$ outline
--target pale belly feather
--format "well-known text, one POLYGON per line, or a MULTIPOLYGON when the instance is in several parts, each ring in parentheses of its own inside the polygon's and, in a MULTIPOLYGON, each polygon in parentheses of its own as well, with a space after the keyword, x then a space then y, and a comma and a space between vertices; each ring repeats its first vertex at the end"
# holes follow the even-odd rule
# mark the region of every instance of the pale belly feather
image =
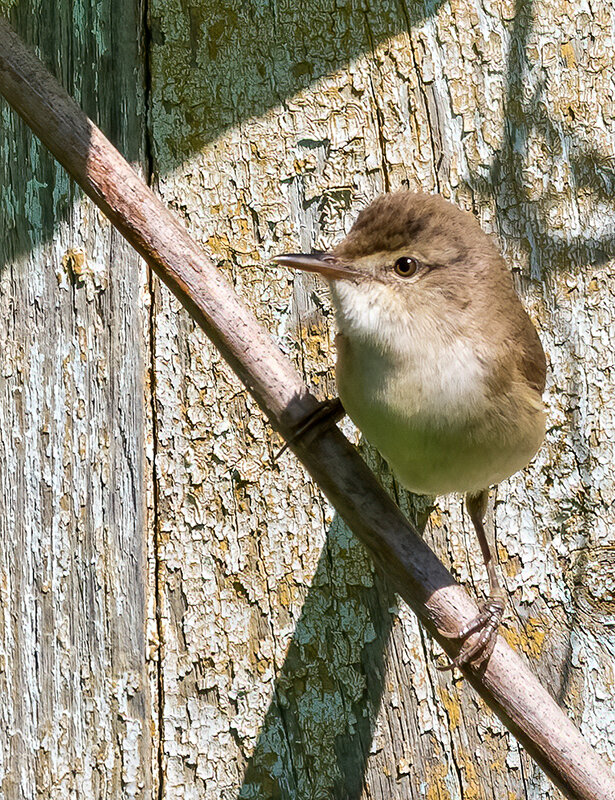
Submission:
POLYGON ((401 484, 416 493, 435 495, 453 492, 476 492, 499 482, 525 466, 539 447, 544 433, 544 415, 540 398, 530 396, 522 384, 513 384, 507 396, 498 399, 499 414, 493 412, 493 397, 488 401, 480 365, 460 342, 444 353, 439 348, 440 362, 431 358, 428 348, 413 360, 400 366, 400 362, 365 347, 353 348, 344 337, 338 337, 337 385, 341 400, 349 416, 388 462, 401 484))

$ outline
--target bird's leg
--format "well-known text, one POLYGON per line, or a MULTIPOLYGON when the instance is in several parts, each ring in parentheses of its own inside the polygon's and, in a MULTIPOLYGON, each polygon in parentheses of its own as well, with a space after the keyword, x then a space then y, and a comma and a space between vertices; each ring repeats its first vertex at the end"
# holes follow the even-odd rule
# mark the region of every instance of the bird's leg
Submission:
POLYGON ((339 398, 334 398, 320 402, 316 408, 301 421, 292 435, 278 452, 274 455, 274 463, 284 453, 289 446, 303 436, 309 431, 321 426, 327 426, 336 423, 344 417, 346 413, 339 398))
POLYGON ((484 662, 490 657, 496 642, 498 630, 505 606, 505 596, 496 576, 494 560, 487 541, 483 523, 489 494, 488 489, 478 493, 466 495, 466 506, 474 526, 481 549, 489 580, 489 596, 481 606, 480 613, 465 626, 453 634, 443 634, 448 638, 467 639, 472 633, 481 632, 474 642, 466 641, 457 656, 449 663, 439 668, 446 669, 463 666, 475 661, 484 662))

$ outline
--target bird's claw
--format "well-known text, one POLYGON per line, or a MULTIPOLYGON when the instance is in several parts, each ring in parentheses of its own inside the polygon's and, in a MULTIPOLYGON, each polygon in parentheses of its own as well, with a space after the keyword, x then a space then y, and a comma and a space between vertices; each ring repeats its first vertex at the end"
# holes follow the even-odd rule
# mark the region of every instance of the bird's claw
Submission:
POLYGON ((498 629, 503 615, 505 604, 504 597, 500 594, 490 596, 482 606, 479 614, 467 624, 454 633, 439 632, 446 638, 465 640, 457 656, 444 665, 438 665, 438 669, 442 671, 451 670, 456 667, 464 667, 470 664, 481 664, 486 662, 492 654, 497 638, 498 629), (480 632, 477 638, 471 640, 467 638, 476 632, 480 632))
POLYGON ((343 418, 346 413, 339 398, 333 398, 320 402, 317 407, 302 420, 293 434, 273 457, 274 464, 288 448, 293 443, 303 436, 309 431, 324 423, 329 424, 334 424, 343 418))

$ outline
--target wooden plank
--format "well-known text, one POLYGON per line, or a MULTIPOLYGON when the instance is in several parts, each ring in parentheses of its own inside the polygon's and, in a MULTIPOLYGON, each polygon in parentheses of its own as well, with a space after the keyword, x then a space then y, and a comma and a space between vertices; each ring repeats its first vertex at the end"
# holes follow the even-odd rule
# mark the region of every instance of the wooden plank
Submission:
MULTIPOLYGON (((0 613, 0 795, 13 799, 152 797, 156 729, 147 650, 147 613, 152 601, 148 571, 148 504, 151 500, 151 429, 150 398, 148 394, 149 324, 147 277, 141 261, 10 110, 0 100, 0 319, 0 574, 2 578, 0 613)), ((142 60, 139 48, 139 3, 117 2, 89 4, 18 2, 10 18, 68 88, 130 157, 138 160, 143 152, 142 60)))

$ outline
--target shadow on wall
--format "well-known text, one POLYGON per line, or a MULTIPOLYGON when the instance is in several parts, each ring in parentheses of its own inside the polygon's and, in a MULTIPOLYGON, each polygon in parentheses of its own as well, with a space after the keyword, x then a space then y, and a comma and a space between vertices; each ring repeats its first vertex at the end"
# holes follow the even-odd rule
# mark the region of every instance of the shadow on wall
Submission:
MULTIPOLYGON (((160 175, 172 170, 231 126, 259 115, 380 44, 437 12, 442 0, 401 3, 396 0, 380 3, 374 11, 361 0, 355 0, 332 9, 328 0, 313 0, 307 4, 228 1, 220 5, 207 0, 194 3, 170 25, 170 16, 157 13, 157 0, 150 4, 148 27, 144 26, 137 3, 108 0, 96 9, 73 0, 51 4, 36 0, 19 0, 10 12, 11 23, 38 52, 55 75, 129 161, 143 164, 160 175), (146 136, 146 102, 156 103, 156 137, 146 136), (150 87, 150 73, 158 78, 150 87)), ((563 123, 548 118, 539 82, 527 97, 528 64, 526 47, 533 21, 532 0, 517 0, 508 58, 504 141, 488 172, 470 175, 466 184, 481 201, 495 196, 501 238, 520 241, 529 253, 534 278, 551 269, 602 263, 615 254, 615 226, 608 226, 597 236, 548 235, 553 197, 531 198, 523 174, 530 136, 538 133, 544 138, 547 152, 557 154, 565 146, 571 167, 570 203, 579 191, 591 191, 612 210, 615 182, 612 157, 576 140, 563 123)), ((0 99, 0 185, 3 189, 0 222, 0 265, 49 238, 57 220, 67 219, 79 193, 60 167, 0 99)))
POLYGON ((166 169, 172 168, 216 138, 226 129, 252 117, 260 116, 325 76, 334 72, 435 12, 443 0, 411 1, 385 0, 372 7, 363 0, 333 4, 328 0, 310 0, 306 3, 227 0, 221 3, 202 0, 190 6, 186 27, 176 26, 170 15, 158 16, 154 2, 151 13, 151 36, 155 43, 153 73, 165 79, 153 87, 161 126, 157 137, 165 151, 160 153, 166 169), (172 124, 164 137, 165 107, 172 124), (185 37, 189 37, 190 48, 188 57, 185 37))
POLYGON ((595 230, 595 219, 579 219, 578 234, 572 235, 566 230, 554 232, 551 212, 555 201, 568 204, 578 212, 577 196, 588 193, 596 200, 592 210, 600 221, 612 219, 615 193, 614 154, 605 154, 577 139, 565 123, 551 119, 543 99, 547 72, 529 63, 527 47, 534 21, 532 0, 517 0, 512 25, 506 73, 507 77, 502 148, 496 153, 487 175, 472 174, 466 184, 475 196, 485 201, 493 197, 500 238, 505 244, 509 240, 520 242, 524 251, 528 254, 532 278, 539 278, 559 270, 567 272, 576 267, 603 264, 615 255, 615 225, 607 222, 597 236, 587 236, 586 230, 595 230), (542 141, 545 158, 551 160, 555 169, 564 155, 570 167, 567 195, 547 192, 535 199, 531 196, 524 172, 528 165, 530 140, 534 136, 542 141), (531 83, 532 93, 528 93, 528 77, 533 66, 540 76, 531 83), (600 215, 600 205, 605 209, 604 215, 600 215))
MULTIPOLYGON (((299 798, 335 798, 357 800, 363 796, 366 764, 373 746, 373 736, 387 673, 386 655, 397 601, 386 580, 374 572, 369 554, 337 515, 332 524, 282 668, 276 679, 273 697, 260 731, 253 755, 247 766, 238 799, 295 800, 299 798)), ((394 765, 402 759, 408 759, 406 781, 421 773, 427 753, 414 727, 409 724, 405 741, 391 741, 390 732, 382 733, 386 765, 394 765), (414 774, 413 758, 418 766, 414 774)), ((430 508, 427 501, 405 494, 407 516, 423 531, 430 508)), ((415 699, 411 691, 412 679, 408 675, 400 692, 404 697, 404 707, 412 716, 415 699)), ((382 468, 384 463, 374 454, 382 468)))
POLYGON ((272 800, 315 797, 358 798, 362 795, 365 765, 370 749, 374 724, 382 697, 385 674, 385 655, 393 618, 388 608, 395 604, 395 596, 379 576, 372 573, 366 556, 357 540, 337 517, 330 530, 282 668, 276 679, 273 697, 260 731, 254 753, 247 768, 239 798, 268 798, 272 800), (351 580, 359 576, 358 584, 351 580))
MULTIPOLYGON (((129 160, 144 163, 153 157, 156 172, 168 172, 228 128, 265 111, 438 10, 439 3, 380 2, 375 13, 357 0, 331 10, 331 3, 320 0, 305 3, 201 2, 189 5, 187 29, 167 30, 155 10, 160 0, 151 0, 149 31, 143 32, 137 2, 128 6, 124 0, 105 0, 109 18, 125 21, 102 26, 88 4, 40 2, 19 2, 10 14, 13 25, 31 43, 35 43, 50 69, 129 160), (159 125, 169 121, 168 134, 156 136, 164 152, 149 153, 145 101, 149 96, 156 102, 159 125), (165 85, 148 87, 147 55, 152 55, 152 74, 159 75, 157 62, 165 60, 165 85), (174 62, 174 40, 190 41, 189 57, 184 63, 174 62)), ((344 569, 350 550, 355 563, 360 546, 338 521, 331 530, 267 714, 239 796, 278 798, 319 797, 333 785, 334 797, 359 799, 376 716, 383 690, 385 653, 391 628, 393 596, 365 563, 358 583, 344 569)), ((532 24, 532 2, 519 0, 511 30, 504 143, 487 174, 469 176, 468 185, 476 197, 495 197, 498 210, 516 208, 517 216, 499 216, 501 238, 527 241, 534 274, 558 268, 601 263, 615 254, 614 228, 595 238, 548 236, 549 196, 534 202, 524 182, 523 168, 530 135, 537 129, 555 147, 568 137, 565 127, 550 120, 538 90, 528 100, 524 91, 528 65, 526 47, 532 24)), ((1 102, 0 159, 0 267, 39 243, 49 240, 58 221, 68 219, 78 192, 53 159, 1 102)), ((566 141, 573 152, 571 194, 589 189, 613 208, 615 173, 610 159, 579 142, 566 141)))
MULTIPOLYGON (((146 165, 153 156, 157 174, 168 172, 202 148, 230 126, 263 113, 325 75, 341 67, 436 10, 441 0, 400 4, 395 0, 379 3, 377 11, 370 11, 364 2, 354 0, 332 10, 329 0, 311 0, 306 4, 232 0, 223 3, 195 2, 173 22, 188 20, 185 26, 163 27, 169 16, 156 15, 158 0, 151 3, 147 28, 140 17, 141 3, 107 0, 93 11, 91 4, 78 2, 46 3, 41 0, 19 0, 8 17, 17 31, 37 52, 56 77, 129 161, 146 165), (146 133, 147 102, 157 103, 157 137, 163 152, 148 153, 151 143, 146 133), (165 77, 150 87, 150 57, 152 74, 165 77)), ((68 218, 79 193, 47 151, 0 99, 3 123, 0 129, 0 187, 4 187, 0 225, 0 266, 49 238, 57 222, 68 218)))

